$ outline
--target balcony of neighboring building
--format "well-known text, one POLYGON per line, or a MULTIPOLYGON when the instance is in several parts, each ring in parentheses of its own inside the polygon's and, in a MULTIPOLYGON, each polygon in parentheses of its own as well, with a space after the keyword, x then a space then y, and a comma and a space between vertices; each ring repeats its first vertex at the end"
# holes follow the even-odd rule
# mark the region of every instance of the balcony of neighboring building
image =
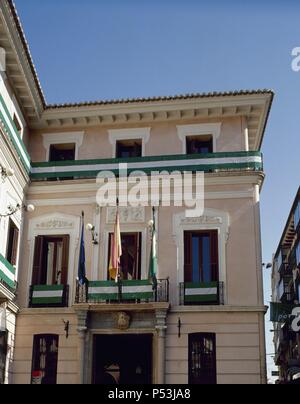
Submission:
POLYGON ((4 257, 0 253, 0 303, 10 300, 13 300, 15 297, 16 288, 15 275, 16 271, 14 266, 4 257))
POLYGON ((281 303, 288 304, 293 304, 297 297, 296 294, 293 277, 292 275, 284 275, 279 281, 277 294, 279 299, 281 303))

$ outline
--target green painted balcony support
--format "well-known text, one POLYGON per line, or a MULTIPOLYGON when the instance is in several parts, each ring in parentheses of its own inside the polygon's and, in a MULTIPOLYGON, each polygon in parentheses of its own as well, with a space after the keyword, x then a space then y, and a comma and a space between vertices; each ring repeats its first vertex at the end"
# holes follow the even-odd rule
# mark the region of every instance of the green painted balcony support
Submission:
POLYGON ((68 293, 69 289, 68 285, 35 285, 30 287, 30 295, 29 308, 55 307, 68 307, 68 293))
POLYGON ((169 280, 157 280, 157 289, 153 289, 153 283, 149 280, 126 280, 119 283, 112 281, 91 281, 85 286, 77 285, 76 303, 96 303, 117 302, 121 303, 124 301, 133 303, 142 301, 145 302, 152 301, 168 302, 169 298, 169 280))
POLYGON ((0 254, 0 282, 11 291, 15 293, 16 288, 15 275, 16 271, 14 267, 0 254))
POLYGON ((137 170, 141 170, 146 173, 166 171, 170 173, 175 171, 188 172, 192 172, 201 171, 205 172, 220 171, 241 171, 245 170, 258 171, 263 171, 263 161, 261 152, 220 152, 220 153, 185 155, 160 156, 123 159, 89 160, 67 161, 39 163, 32 163, 31 176, 31 180, 63 179, 84 178, 96 178, 99 172, 104 171, 111 171, 118 175, 119 169, 119 164, 127 163, 128 167, 128 174, 137 170))
POLYGON ((208 283, 182 283, 180 289, 181 305, 220 305, 224 304, 223 291, 223 283, 215 282, 208 283))

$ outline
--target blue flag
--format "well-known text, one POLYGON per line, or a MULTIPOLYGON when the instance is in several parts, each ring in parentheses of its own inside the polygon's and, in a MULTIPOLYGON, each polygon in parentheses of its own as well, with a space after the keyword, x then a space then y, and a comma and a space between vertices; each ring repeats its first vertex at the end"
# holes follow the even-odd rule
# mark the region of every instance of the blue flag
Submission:
POLYGON ((84 285, 87 281, 86 274, 85 253, 84 231, 84 214, 82 214, 82 228, 80 246, 79 264, 78 267, 78 275, 79 283, 80 285, 84 285))

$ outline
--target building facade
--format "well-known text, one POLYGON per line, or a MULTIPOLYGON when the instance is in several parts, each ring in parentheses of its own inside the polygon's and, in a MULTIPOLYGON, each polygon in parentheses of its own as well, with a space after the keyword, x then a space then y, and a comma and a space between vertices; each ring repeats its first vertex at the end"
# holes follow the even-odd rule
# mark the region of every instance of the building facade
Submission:
POLYGON ((300 312, 300 278, 299 270, 300 266, 300 188, 299 188, 291 210, 279 245, 274 258, 272 277, 273 299, 271 314, 271 318, 274 322, 274 332, 275 362, 279 369, 279 382, 284 384, 300 382, 300 329, 297 317, 300 312))
MULTIPOLYGON (((47 105, 45 101, 13 3, 7 0, 0 3, 1 28, 0 45, 6 52, 6 72, 14 97, 19 122, 24 125, 24 149, 30 157, 28 169, 21 167, 24 172, 22 178, 17 177, 17 168, 9 181, 20 181, 20 206, 35 206, 34 212, 23 209, 3 220, 2 228, 8 229, 11 221, 21 231, 16 263, 6 266, 14 272, 13 285, 5 304, 12 313, 13 352, 10 364, 4 366, 12 373, 9 382, 27 384, 103 384, 112 383, 129 384, 174 383, 193 384, 266 384, 266 366, 262 269, 260 230, 260 192, 264 179, 262 154, 260 150, 274 93, 269 90, 203 94, 136 100, 125 100, 65 105, 47 105), (110 252, 117 207, 98 204, 99 172, 108 171, 118 174, 117 181, 122 184, 135 170, 143 171, 147 179, 154 170, 156 184, 161 173, 190 173, 194 185, 199 171, 204 173, 204 212, 200 216, 188 217, 185 206, 180 206, 171 198, 170 207, 160 199, 154 209, 157 237, 157 284, 155 288, 149 277, 153 204, 119 207, 122 249, 121 265, 122 279, 118 286, 110 277, 110 252), (88 228, 84 227, 87 284, 78 285, 78 266, 81 245, 82 211, 88 228)), ((3 263, 8 260, 5 238, 3 242, 3 263)), ((134 181, 128 184, 128 194, 134 192, 134 181)), ((174 195, 182 186, 170 185, 174 195)), ((166 183, 158 183, 158 189, 162 192, 166 183)), ((8 114, 8 121, 15 119, 12 111, 8 114)), ((2 200, 1 205, 5 211, 8 202, 2 200)), ((1 188, 1 195, 9 195, 5 188, 1 188)), ((21 152, 12 144, 12 153, 21 152)))

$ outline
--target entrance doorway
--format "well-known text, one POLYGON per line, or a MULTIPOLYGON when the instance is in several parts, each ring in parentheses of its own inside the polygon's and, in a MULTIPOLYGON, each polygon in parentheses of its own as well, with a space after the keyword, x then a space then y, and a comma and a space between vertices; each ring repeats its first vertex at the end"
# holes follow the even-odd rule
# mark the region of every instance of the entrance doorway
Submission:
POLYGON ((119 384, 123 385, 130 384, 152 384, 152 369, 153 335, 95 335, 94 340, 93 377, 93 384, 102 384, 106 385, 113 384, 119 384))

